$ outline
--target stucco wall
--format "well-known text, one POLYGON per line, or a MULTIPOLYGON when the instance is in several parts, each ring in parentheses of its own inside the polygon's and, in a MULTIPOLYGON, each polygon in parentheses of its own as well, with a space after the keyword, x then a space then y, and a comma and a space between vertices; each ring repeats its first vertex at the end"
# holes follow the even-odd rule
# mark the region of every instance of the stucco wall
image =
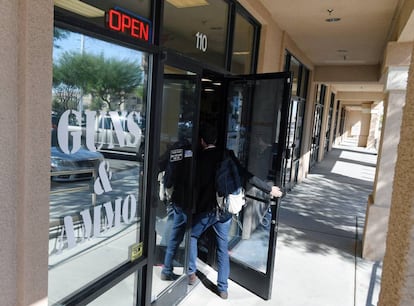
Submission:
POLYGON ((409 73, 406 102, 403 112, 402 126, 398 148, 398 153, 393 186, 391 209, 384 262, 381 288, 379 306, 407 305, 412 305, 414 298, 414 190, 411 185, 414 180, 414 164, 411 159, 414 155, 414 139, 412 136, 414 132, 414 64, 412 60, 409 73))
POLYGON ((0 178, 0 201, 1 205, 0 224, 0 265, 2 269, 0 280, 1 305, 47 305, 48 245, 50 162, 46 157, 50 155, 50 124, 52 56, 53 18, 53 2, 48 0, 31 1, 27 0, 16 1, 0 0, 3 15, 0 21, 0 40, 2 45, 0 49, 0 103, 1 107, 0 118, 0 128, 2 135, 2 145, 0 149, 0 167, 2 171, 0 178))
POLYGON ((277 72, 281 71, 282 64, 284 56, 284 53, 281 47, 283 39, 283 32, 279 27, 271 18, 269 13, 260 2, 253 0, 240 0, 240 4, 250 12, 259 22, 262 26, 260 36, 260 41, 258 65, 257 71, 258 73, 277 72))
POLYGON ((4 15, 0 20, 0 39, 1 43, 0 54, 0 103, 1 107, 0 118, 0 127, 2 144, 0 147, 0 168, 2 173, 0 177, 0 205, 1 209, 0 220, 0 264, 1 268, 0 281, 0 295, 5 305, 16 305, 17 283, 17 277, 16 273, 17 265, 16 254, 17 252, 15 243, 16 237, 17 212, 14 204, 17 198, 17 180, 15 170, 17 166, 16 148, 17 144, 17 60, 15 56, 17 52, 17 37, 8 29, 18 27, 17 21, 14 17, 17 10, 17 3, 14 1, 0 0, 0 4, 4 15))
POLYGON ((259 21, 262 26, 260 47, 258 65, 258 73, 275 72, 283 71, 284 67, 285 53, 286 49, 302 62, 308 69, 313 70, 313 64, 306 56, 296 45, 294 41, 280 28, 276 21, 273 21, 271 16, 267 10, 263 6, 261 2, 256 0, 240 0, 239 3, 245 8, 259 21))

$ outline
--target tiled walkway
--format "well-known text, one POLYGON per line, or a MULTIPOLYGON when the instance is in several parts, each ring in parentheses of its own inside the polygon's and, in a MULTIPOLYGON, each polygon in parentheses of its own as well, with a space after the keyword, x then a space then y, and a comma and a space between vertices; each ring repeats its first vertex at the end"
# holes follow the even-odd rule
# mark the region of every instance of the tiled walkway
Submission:
MULTIPOLYGON (((372 191, 377 156, 371 152, 358 148, 343 146, 331 150, 322 162, 317 164, 305 180, 296 186, 282 201, 280 213, 272 297, 271 301, 265 301, 233 282, 229 286, 229 300, 223 300, 199 283, 180 304, 180 306, 195 305, 242 305, 315 306, 371 306, 377 304, 381 275, 381 263, 368 261, 361 258, 361 242, 368 196, 372 191)), ((200 262, 199 268, 212 282, 216 281, 216 272, 200 262)))

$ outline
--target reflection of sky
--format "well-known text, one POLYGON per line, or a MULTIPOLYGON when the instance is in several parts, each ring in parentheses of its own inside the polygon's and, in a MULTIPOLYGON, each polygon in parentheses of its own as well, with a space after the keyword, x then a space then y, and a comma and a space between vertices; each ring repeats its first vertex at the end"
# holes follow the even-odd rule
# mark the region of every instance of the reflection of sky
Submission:
POLYGON ((113 44, 77 33, 71 32, 70 33, 67 38, 61 39, 54 42, 55 47, 53 49, 53 60, 57 61, 61 55, 65 52, 81 52, 83 47, 83 51, 86 53, 94 54, 98 55, 103 54, 105 58, 115 58, 119 60, 126 60, 130 61, 132 60, 141 62, 141 52, 124 47, 113 44))

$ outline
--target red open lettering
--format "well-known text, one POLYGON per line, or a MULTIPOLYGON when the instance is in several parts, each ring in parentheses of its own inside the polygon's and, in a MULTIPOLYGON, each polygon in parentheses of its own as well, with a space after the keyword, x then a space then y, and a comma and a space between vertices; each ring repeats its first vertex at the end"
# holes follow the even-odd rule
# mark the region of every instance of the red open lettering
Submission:
POLYGON ((110 9, 107 14, 107 25, 110 29, 115 31, 124 33, 134 38, 149 41, 150 25, 149 23, 128 15, 122 12, 112 9, 110 9))
POLYGON ((122 17, 122 32, 126 33, 128 28, 129 30, 131 26, 131 17, 130 17, 127 15, 123 14, 122 17))
POLYGON ((108 25, 110 29, 117 31, 121 31, 121 13, 119 12, 114 10, 110 10, 108 14, 109 15, 108 20, 108 25))

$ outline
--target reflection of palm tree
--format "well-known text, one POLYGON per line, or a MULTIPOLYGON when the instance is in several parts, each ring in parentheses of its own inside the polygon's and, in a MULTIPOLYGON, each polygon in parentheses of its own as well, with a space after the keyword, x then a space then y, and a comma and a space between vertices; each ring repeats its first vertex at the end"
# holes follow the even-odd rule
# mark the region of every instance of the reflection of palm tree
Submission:
POLYGON ((103 54, 97 55, 86 53, 65 52, 54 66, 53 73, 53 79, 54 89, 64 84, 66 86, 72 86, 81 90, 82 94, 92 94, 93 97, 98 97, 107 104, 110 110, 114 110, 120 106, 128 95, 134 93, 142 83, 142 67, 135 61, 120 60, 113 58, 105 58, 103 54))

